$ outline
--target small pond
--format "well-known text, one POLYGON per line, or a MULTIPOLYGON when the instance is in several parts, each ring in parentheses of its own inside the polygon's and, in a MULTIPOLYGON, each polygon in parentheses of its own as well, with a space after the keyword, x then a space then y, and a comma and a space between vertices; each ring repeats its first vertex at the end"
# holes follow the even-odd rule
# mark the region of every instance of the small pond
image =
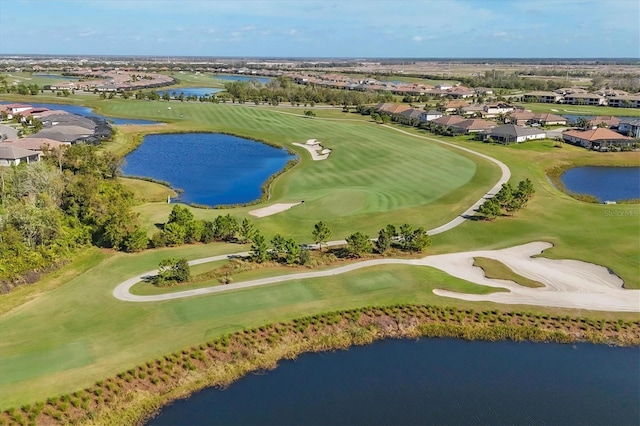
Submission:
POLYGON ((250 76, 244 75, 230 75, 214 74, 213 77, 214 79, 230 81, 249 81, 254 80, 264 84, 268 83, 272 78, 266 77, 256 76, 248 75, 250 76))
POLYGON ((45 78, 50 79, 62 81, 65 80, 72 81, 76 81, 80 79, 78 77, 68 76, 57 74, 33 74, 33 77, 45 78))
POLYGON ((192 96, 194 95, 198 97, 215 94, 225 89, 217 88, 191 87, 184 87, 186 88, 181 88, 162 90, 157 92, 161 97, 167 92, 171 98, 177 98, 181 93, 185 96, 192 96))
MULTIPOLYGON (((110 122, 117 125, 134 124, 144 125, 149 124, 161 124, 160 122, 141 119, 130 119, 111 117, 101 115, 94 112, 91 108, 83 106, 66 104, 44 103, 39 103, 25 102, 25 103, 34 107, 45 108, 52 110, 62 110, 70 113, 88 117, 96 117, 110 122)), ((0 102, 0 104, 5 104, 10 102, 0 102)))
POLYGON ((569 169, 561 175, 561 180, 566 189, 575 194, 587 194, 595 196, 600 202, 609 201, 615 201, 640 198, 640 167, 600 167, 590 166, 588 167, 577 167, 569 169))
POLYGON ((218 205, 247 203, 260 198, 262 185, 271 176, 284 168, 287 162, 295 158, 284 149, 272 147, 255 141, 234 136, 214 133, 190 133, 186 134, 162 134, 145 136, 142 144, 125 158, 126 163, 121 170, 125 175, 150 177, 171 183, 172 187, 185 191, 179 197, 179 202, 214 206, 218 205))
POLYGON ((530 343, 469 341, 448 339, 421 339, 417 341, 389 340, 338 352, 305 354, 292 361, 282 361, 277 369, 261 374, 250 374, 223 390, 210 388, 165 407, 148 425, 196 424, 201 425, 386 425, 464 424, 482 425, 545 424, 568 425, 572 424, 611 425, 637 424, 640 413, 640 362, 640 348, 614 348, 603 345, 580 344, 572 345, 530 343))

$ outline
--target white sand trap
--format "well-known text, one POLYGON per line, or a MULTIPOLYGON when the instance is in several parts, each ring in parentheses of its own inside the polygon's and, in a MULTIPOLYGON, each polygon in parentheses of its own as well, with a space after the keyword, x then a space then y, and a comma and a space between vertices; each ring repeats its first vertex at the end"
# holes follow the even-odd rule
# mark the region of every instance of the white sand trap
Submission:
POLYGON ((277 203, 270 206, 265 207, 258 209, 250 211, 249 214, 255 217, 264 217, 279 213, 287 210, 301 203, 297 202, 295 203, 277 203))
POLYGON ((420 264, 436 267, 456 277, 490 287, 503 288, 510 291, 483 295, 466 294, 437 289, 433 292, 438 295, 472 301, 489 301, 506 304, 520 304, 606 311, 640 312, 640 290, 630 290, 622 288, 623 281, 616 275, 604 267, 589 263, 575 260, 559 260, 531 257, 551 247, 551 243, 535 242, 502 250, 468 252, 429 256, 420 260, 420 264), (502 262, 518 274, 545 284, 544 288, 529 288, 510 281, 490 279, 486 278, 481 268, 473 266, 473 258, 478 256, 490 258, 502 262))
POLYGON ((323 149, 322 145, 318 141, 314 139, 309 139, 306 144, 296 143, 292 143, 293 145, 301 147, 305 149, 310 153, 313 160, 318 161, 324 160, 328 158, 331 151, 330 149, 323 149))

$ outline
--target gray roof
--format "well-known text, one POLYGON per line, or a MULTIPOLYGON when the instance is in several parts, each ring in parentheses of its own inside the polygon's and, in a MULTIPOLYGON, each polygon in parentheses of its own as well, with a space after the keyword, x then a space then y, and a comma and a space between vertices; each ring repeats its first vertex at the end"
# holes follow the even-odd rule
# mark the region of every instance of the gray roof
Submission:
POLYGON ((14 146, 4 143, 0 143, 0 159, 11 160, 19 159, 33 156, 40 154, 38 152, 14 146))
POLYGON ((620 124, 626 124, 634 126, 640 126, 640 118, 628 117, 623 117, 625 118, 620 118, 620 124))
POLYGON ((399 115, 405 116, 410 118, 414 118, 419 119, 423 112, 422 110, 414 109, 408 109, 408 110, 401 112, 399 115))
POLYGON ((438 115, 442 116, 443 114, 442 112, 434 110, 430 110, 425 113, 427 115, 438 115))
POLYGON ((531 128, 527 127, 518 126, 514 124, 504 124, 506 125, 499 126, 489 130, 486 132, 492 135, 501 135, 515 137, 529 136, 531 135, 544 134, 545 132, 538 129, 531 128))

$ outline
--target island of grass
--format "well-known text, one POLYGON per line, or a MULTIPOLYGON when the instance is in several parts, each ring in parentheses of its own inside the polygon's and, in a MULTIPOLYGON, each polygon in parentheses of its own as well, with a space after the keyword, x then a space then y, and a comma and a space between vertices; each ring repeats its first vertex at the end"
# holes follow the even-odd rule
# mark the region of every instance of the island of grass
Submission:
POLYGON ((474 257, 474 261, 473 265, 479 267, 484 271, 485 277, 493 279, 508 280, 512 281, 520 285, 532 288, 544 287, 544 284, 534 280, 525 277, 516 273, 510 268, 502 262, 492 259, 484 257, 474 257))

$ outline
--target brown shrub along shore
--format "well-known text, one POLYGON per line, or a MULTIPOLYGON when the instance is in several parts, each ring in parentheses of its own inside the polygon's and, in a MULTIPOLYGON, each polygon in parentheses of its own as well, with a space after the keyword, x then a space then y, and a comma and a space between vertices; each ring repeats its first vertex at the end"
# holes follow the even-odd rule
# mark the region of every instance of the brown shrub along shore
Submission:
POLYGON ((252 371, 275 368, 280 359, 293 359, 303 353, 342 349, 355 345, 363 345, 387 338, 401 338, 440 337, 495 341, 502 340, 567 343, 582 342, 627 346, 640 344, 640 321, 610 320, 492 310, 479 311, 416 305, 396 305, 385 307, 369 307, 316 315, 241 331, 150 361, 106 379, 97 382, 89 388, 3 411, 0 415, 0 425, 93 424, 108 425, 141 424, 166 404, 210 386, 224 387, 252 371))

